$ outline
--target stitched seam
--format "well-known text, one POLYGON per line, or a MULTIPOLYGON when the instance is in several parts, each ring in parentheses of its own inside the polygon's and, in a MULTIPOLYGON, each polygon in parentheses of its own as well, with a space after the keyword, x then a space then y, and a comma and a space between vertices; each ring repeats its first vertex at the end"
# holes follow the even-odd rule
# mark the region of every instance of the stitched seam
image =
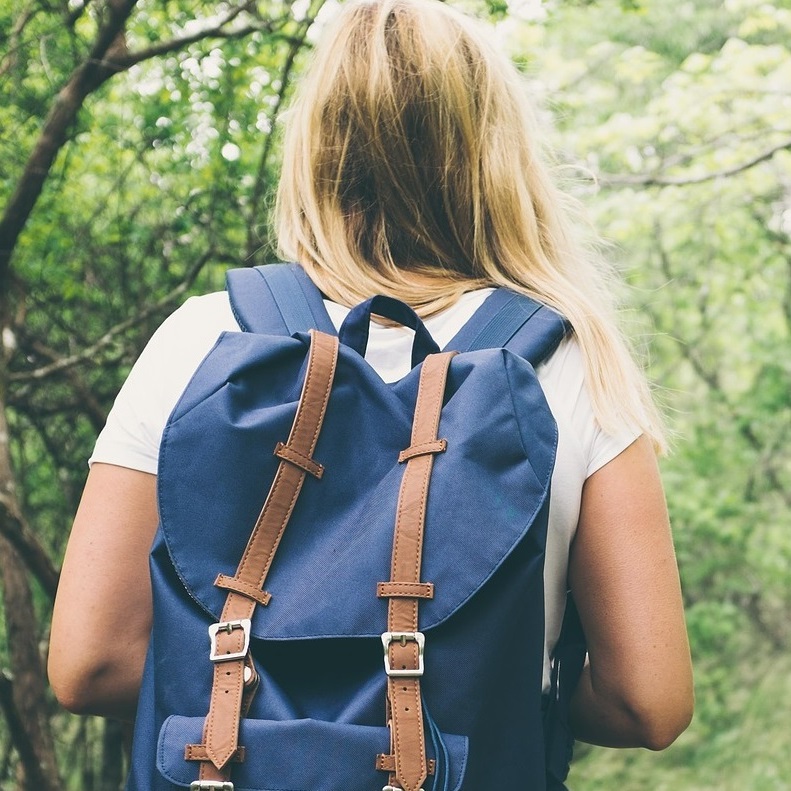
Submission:
POLYGON ((377 588, 379 596, 411 596, 428 597, 433 596, 433 583, 427 583, 389 582, 387 583, 378 583, 377 588))

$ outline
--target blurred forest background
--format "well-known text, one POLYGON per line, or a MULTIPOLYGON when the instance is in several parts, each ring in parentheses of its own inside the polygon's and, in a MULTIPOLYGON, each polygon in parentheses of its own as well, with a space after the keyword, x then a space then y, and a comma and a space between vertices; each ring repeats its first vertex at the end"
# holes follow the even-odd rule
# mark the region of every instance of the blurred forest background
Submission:
MULTIPOLYGON (((460 0, 457 4, 493 21, 541 107, 564 179, 584 201, 629 284, 623 317, 650 366, 675 435, 674 452, 663 464, 683 580, 696 667, 697 711, 693 726, 664 754, 579 747, 571 778, 573 791, 697 791, 780 791, 791 788, 791 344, 791 0, 460 0)), ((332 0, 0 0, 0 580, 0 789, 117 791, 124 772, 124 730, 115 722, 69 716, 53 703, 43 671, 50 611, 61 559, 93 441, 129 367, 157 325, 188 293, 221 289, 226 268, 276 260, 266 219, 278 170, 278 118, 332 0)))

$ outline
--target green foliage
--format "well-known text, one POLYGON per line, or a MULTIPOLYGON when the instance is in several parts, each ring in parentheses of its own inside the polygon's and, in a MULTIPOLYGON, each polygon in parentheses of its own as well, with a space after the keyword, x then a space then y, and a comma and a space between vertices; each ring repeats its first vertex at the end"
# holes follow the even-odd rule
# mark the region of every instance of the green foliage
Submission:
POLYGON ((578 188, 603 234, 617 244, 619 263, 632 288, 629 314, 639 331, 649 334, 651 371, 670 416, 675 451, 663 466, 688 611, 688 624, 696 665, 697 713, 690 731, 667 754, 581 749, 569 786, 577 791, 600 789, 791 789, 791 772, 779 734, 789 732, 791 705, 788 670, 791 539, 787 526, 791 520, 791 281, 788 262, 791 249, 791 160, 789 11, 782 3, 700 1, 682 4, 644 3, 629 13, 616 2, 557 5, 544 23, 516 30, 515 49, 531 52, 530 74, 554 112, 555 140, 564 161, 578 172, 578 188))
MULTIPOLYGON (((585 202, 631 287, 624 314, 644 348, 673 432, 674 452, 663 467, 684 587, 696 669, 697 713, 691 729, 665 754, 580 748, 569 786, 576 791, 666 789, 780 791, 791 788, 785 741, 791 729, 791 628, 786 615, 791 605, 791 245, 791 7, 785 0, 689 0, 588 0, 535 3, 457 0, 457 5, 496 22, 543 104, 565 177, 585 202)), ((275 255, 267 223, 277 171, 277 112, 311 45, 302 38, 322 3, 301 4, 261 0, 244 35, 211 36, 145 60, 110 80, 87 99, 15 251, 7 386, 14 467, 26 519, 52 558, 60 558, 86 470, 85 461, 125 373, 158 323, 186 292, 218 289, 227 266, 267 261, 275 255)), ((100 21, 99 5, 0 2, 0 203, 12 195, 56 95, 88 52, 100 21)), ((209 26, 229 4, 180 0, 141 0, 128 25, 126 47, 137 52, 209 26)), ((66 788, 101 789, 108 732, 101 723, 53 714, 66 788)), ((36 587, 40 638, 46 640, 48 601, 36 587)), ((9 743, 0 724, 0 747, 9 743)))

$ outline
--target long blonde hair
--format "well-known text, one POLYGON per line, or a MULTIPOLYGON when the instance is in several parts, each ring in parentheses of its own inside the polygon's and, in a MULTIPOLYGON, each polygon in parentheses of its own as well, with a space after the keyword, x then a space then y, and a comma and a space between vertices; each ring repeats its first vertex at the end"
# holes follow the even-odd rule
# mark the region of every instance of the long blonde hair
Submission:
POLYGON ((610 273, 590 247, 578 241, 571 201, 555 185, 546 166, 536 124, 520 75, 473 21, 438 0, 356 0, 343 6, 331 30, 326 32, 288 114, 276 215, 279 246, 284 256, 299 261, 327 297, 349 306, 377 293, 401 298, 425 317, 452 305, 465 291, 488 286, 506 286, 549 304, 570 320, 586 361, 586 379, 597 418, 605 430, 614 431, 625 422, 649 434, 658 448, 663 448, 662 423, 645 379, 616 326, 610 273))

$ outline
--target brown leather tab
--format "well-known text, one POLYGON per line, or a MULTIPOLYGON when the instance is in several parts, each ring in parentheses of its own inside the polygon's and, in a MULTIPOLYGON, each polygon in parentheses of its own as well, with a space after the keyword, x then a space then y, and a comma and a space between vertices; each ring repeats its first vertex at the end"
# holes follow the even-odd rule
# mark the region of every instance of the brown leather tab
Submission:
MULTIPOLYGON (((391 754, 378 754, 376 757, 376 761, 375 766, 378 771, 382 771, 393 772, 395 768, 395 756, 391 754)), ((436 770, 435 759, 428 759, 427 766, 429 775, 434 775, 436 770)))
MULTIPOLYGON (((295 465, 292 459, 282 459, 235 575, 231 578, 221 576, 224 582, 233 579, 229 591, 221 617, 221 623, 242 621, 252 618, 257 603, 263 603, 258 594, 265 597, 263 586, 298 497, 308 471, 304 465, 295 465)), ((238 748, 239 721, 249 707, 256 684, 246 687, 244 680, 248 658, 244 651, 245 639, 250 640, 244 629, 230 628, 217 631, 215 653, 219 660, 214 663, 212 693, 203 731, 207 760, 200 763, 200 780, 228 780, 230 773, 229 765, 238 748), (223 661, 223 656, 240 656, 223 661)), ((338 338, 311 330, 311 341, 306 373, 291 432, 284 447, 297 458, 311 461, 324 419, 337 363, 338 338)))
POLYGON ((238 579, 221 573, 217 577, 214 583, 214 586, 235 592, 255 601, 263 606, 267 606, 271 599, 271 594, 253 586, 248 583, 238 579))
POLYGON ((434 583, 388 582, 381 582, 377 584, 377 596, 380 598, 395 597, 400 598, 410 598, 433 599, 434 595, 434 583))
POLYGON ((323 476, 324 470, 324 466, 281 442, 278 442, 275 448, 274 455, 295 465, 301 469, 319 479, 323 476))
POLYGON ((403 463, 414 457, 424 455, 441 453, 446 451, 447 447, 447 441, 444 439, 422 443, 417 445, 412 445, 408 448, 400 452, 398 459, 399 463, 403 463))
MULTIPOLYGON (((185 748, 184 760, 189 762, 200 761, 205 761, 209 760, 205 744, 187 744, 185 748)), ((230 760, 231 763, 243 763, 246 756, 246 751, 244 746, 239 746, 230 760)))

